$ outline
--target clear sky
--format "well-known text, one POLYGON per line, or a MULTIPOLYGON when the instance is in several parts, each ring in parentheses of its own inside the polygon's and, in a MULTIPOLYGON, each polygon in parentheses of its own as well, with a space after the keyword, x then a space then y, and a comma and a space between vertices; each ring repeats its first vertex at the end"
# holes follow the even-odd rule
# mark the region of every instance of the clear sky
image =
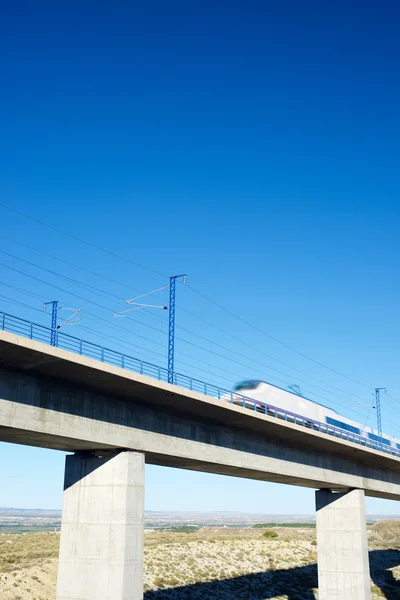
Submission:
MULTIPOLYGON (((176 370, 230 387, 241 378, 262 377, 280 386, 297 383, 305 394, 362 423, 376 424, 371 395, 376 386, 386 386, 389 394, 382 397, 383 430, 400 438, 399 299, 399 113, 400 97, 398 28, 400 8, 396 0, 241 2, 24 2, 14 1, 3 6, 0 28, 1 82, 0 182, 2 203, 125 258, 114 257, 0 206, 0 309, 45 324, 51 321, 41 310, 43 301, 54 299, 81 310, 81 324, 67 332, 166 365, 166 314, 156 310, 132 314, 129 319, 113 319, 112 312, 124 309, 126 299, 165 285, 169 275, 186 271, 189 285, 177 289, 176 370), (198 291, 254 326, 257 330, 206 300, 198 291), (288 345, 330 368, 325 368, 288 349, 288 345)), ((149 510, 234 510, 273 513, 312 513, 314 491, 152 467, 147 471, 146 506, 149 510)), ((63 453, 0 444, 0 505, 57 508, 62 504, 63 453)), ((368 499, 368 512, 400 513, 396 503, 368 499)), ((165 291, 154 302, 167 303, 165 291)))

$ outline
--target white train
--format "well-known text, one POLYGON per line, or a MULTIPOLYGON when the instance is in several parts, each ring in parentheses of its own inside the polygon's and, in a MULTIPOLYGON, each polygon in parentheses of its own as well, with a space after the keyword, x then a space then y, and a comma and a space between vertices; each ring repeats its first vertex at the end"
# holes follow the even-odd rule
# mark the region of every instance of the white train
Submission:
POLYGON ((225 397, 229 402, 233 399, 233 403, 287 420, 302 423, 311 428, 318 429, 337 436, 339 430, 343 432, 343 437, 351 438, 357 436, 364 438, 367 446, 378 447, 390 452, 392 448, 396 453, 400 453, 400 441, 393 437, 385 435, 380 437, 377 430, 360 424, 340 415, 335 411, 323 405, 291 392, 260 380, 246 380, 235 385, 232 392, 233 396, 225 397))

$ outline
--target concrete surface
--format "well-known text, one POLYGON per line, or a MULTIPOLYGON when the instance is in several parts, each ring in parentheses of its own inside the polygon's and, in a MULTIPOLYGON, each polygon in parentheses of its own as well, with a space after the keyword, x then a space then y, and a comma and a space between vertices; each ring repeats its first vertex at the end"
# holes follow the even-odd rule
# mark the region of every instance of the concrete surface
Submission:
POLYGON ((66 465, 57 588, 57 600, 143 600, 144 490, 144 455, 133 452, 122 452, 116 455, 100 458, 82 455, 67 456, 66 465))
MULTIPOLYGON (((274 438, 271 434, 252 431, 250 427, 229 426, 220 420, 206 419, 201 412, 197 418, 175 410, 145 404, 134 397, 126 398, 106 396, 66 382, 0 369, 0 440, 73 451, 88 450, 101 452, 119 449, 128 449, 145 453, 147 463, 162 465, 317 488, 327 488, 345 491, 351 488, 363 488, 371 495, 396 499, 400 498, 400 460, 372 455, 370 462, 363 457, 369 453, 351 449, 350 458, 344 458, 321 445, 318 451, 302 445, 290 435, 295 426, 284 423, 287 439, 274 438)), ((215 406, 219 410, 240 417, 247 410, 238 407, 215 406)), ((250 419, 263 422, 264 417, 258 418, 250 410, 250 419)), ((302 437, 312 436, 313 432, 306 430, 302 437)))
POLYGON ((394 499, 400 499, 400 458, 264 415, 97 361, 0 331, 0 440, 72 451, 129 449, 144 452, 149 463, 304 486, 345 491, 352 488, 364 489, 368 495, 394 499))
POLYGON ((342 494, 325 489, 316 492, 316 510, 318 565, 318 578, 319 600, 371 600, 371 593, 364 491, 359 489, 342 494))
POLYGON ((258 413, 97 361, 0 331, 0 441, 72 451, 80 454, 67 457, 61 539, 57 600, 142 600, 144 471, 144 459, 149 463, 323 489, 316 493, 317 519, 319 600, 370 600, 364 495, 400 500, 400 458, 258 413), (87 454, 96 452, 101 458, 87 454))

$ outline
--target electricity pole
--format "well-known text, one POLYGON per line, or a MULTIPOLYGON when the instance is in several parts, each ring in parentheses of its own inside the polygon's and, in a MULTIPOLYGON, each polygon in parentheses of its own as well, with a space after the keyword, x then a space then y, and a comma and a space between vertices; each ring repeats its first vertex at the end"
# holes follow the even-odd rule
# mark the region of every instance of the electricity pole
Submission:
POLYGON ((169 323, 168 346, 168 383, 173 383, 174 365, 174 349, 175 327, 175 306, 176 284, 176 279, 183 278, 183 282, 185 285, 187 276, 184 274, 180 274, 182 275, 171 276, 170 279, 169 312, 169 323))
POLYGON ((46 312, 46 306, 48 305, 52 305, 52 313, 51 334, 51 338, 50 342, 51 346, 57 346, 58 339, 57 332, 57 323, 58 305, 58 301, 52 301, 44 303, 44 309, 46 312))
POLYGON ((380 442, 382 443, 382 423, 381 414, 380 395, 380 391, 382 390, 386 390, 386 388, 375 388, 375 394, 376 404, 377 416, 378 434, 380 438, 380 442))
POLYGON ((134 311, 150 308, 169 310, 168 346, 168 368, 167 366, 168 383, 173 383, 174 367, 174 351, 175 329, 175 308, 176 286, 176 280, 182 278, 183 280, 183 284, 186 284, 187 276, 186 274, 181 274, 179 275, 171 276, 169 284, 150 292, 147 292, 129 300, 126 300, 127 303, 135 307, 126 310, 113 313, 113 317, 127 317, 127 314, 134 311), (169 286, 169 306, 159 306, 135 302, 140 299, 168 288, 169 286))
POLYGON ((64 325, 73 325, 77 324, 81 320, 75 318, 78 313, 80 313, 80 309, 61 307, 59 305, 59 301, 50 301, 45 303, 43 307, 45 313, 48 305, 52 305, 52 312, 51 337, 50 342, 51 346, 58 347, 58 335, 57 330, 61 328, 64 325), (57 325, 58 315, 58 310, 64 310, 72 312, 73 314, 57 325))

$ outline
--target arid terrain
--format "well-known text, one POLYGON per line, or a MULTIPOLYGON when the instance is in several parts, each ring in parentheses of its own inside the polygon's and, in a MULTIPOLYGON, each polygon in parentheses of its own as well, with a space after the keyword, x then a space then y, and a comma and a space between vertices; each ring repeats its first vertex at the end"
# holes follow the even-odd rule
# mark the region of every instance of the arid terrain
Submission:
MULTIPOLYGON (((317 582, 315 528, 307 527, 285 528, 277 526, 272 529, 203 527, 196 533, 147 533, 145 537, 145 570, 144 574, 145 600, 218 600, 314 600, 318 598, 317 582)), ((55 532, 44 533, 6 534, 0 535, 0 600, 55 600, 55 595, 59 534, 55 532)), ((372 599, 400 600, 400 521, 379 522, 369 527, 372 599)))

